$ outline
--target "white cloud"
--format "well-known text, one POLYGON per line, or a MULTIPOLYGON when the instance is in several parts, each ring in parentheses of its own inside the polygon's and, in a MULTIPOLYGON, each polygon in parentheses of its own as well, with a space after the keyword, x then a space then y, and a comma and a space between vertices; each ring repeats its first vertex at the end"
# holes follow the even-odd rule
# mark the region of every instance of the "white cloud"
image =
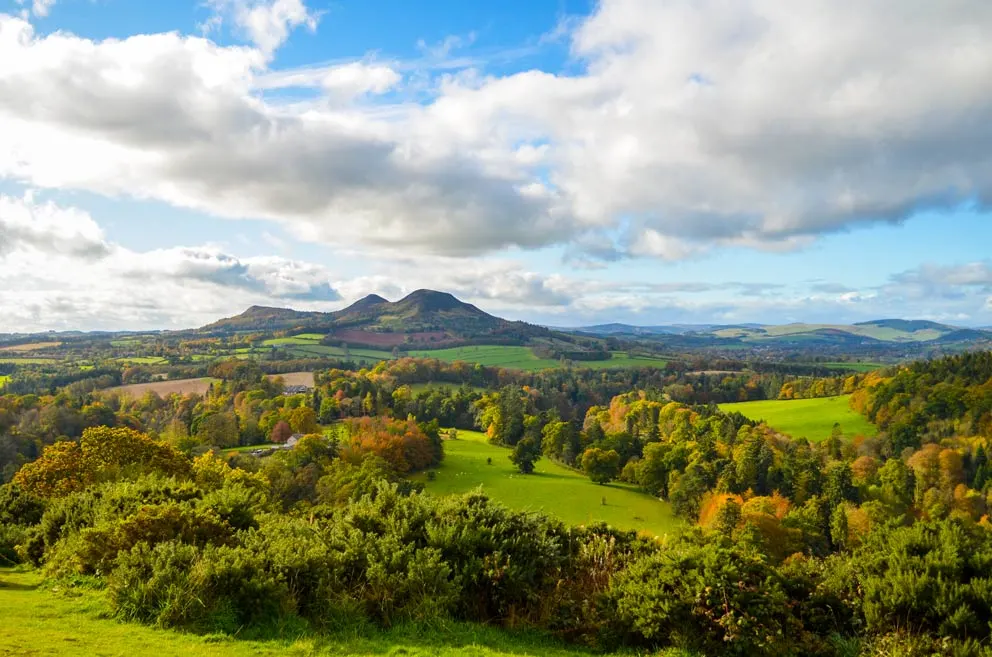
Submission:
MULTIPOLYGON (((226 217, 278 219, 294 236, 335 245, 375 245, 408 252, 461 256, 562 243, 577 261, 637 256, 679 260, 723 246, 766 249, 801 249, 818 235, 876 221, 899 221, 920 208, 992 201, 992 43, 992 4, 981 0, 935 3, 877 0, 839 5, 828 0, 714 2, 710 0, 603 0, 586 20, 570 25, 571 47, 581 69, 574 76, 535 70, 497 77, 468 69, 442 78, 428 104, 368 102, 404 84, 400 65, 362 61, 291 72, 269 71, 271 55, 296 27, 314 28, 318 17, 299 0, 220 0, 212 5, 247 34, 254 47, 223 47, 205 39, 161 33, 99 43, 60 32, 39 37, 25 20, 0 16, 0 174, 37 186, 150 198, 226 217), (322 88, 325 101, 294 105, 258 93, 290 86, 322 88)), ((431 55, 447 58, 456 42, 448 40, 431 55)))
MULTIPOLYGON (((42 18, 48 16, 52 7, 56 4, 56 0, 34 0, 31 4, 30 13, 37 17, 41 17, 42 18)), ((27 0, 17 0, 17 4, 23 6, 27 4, 27 0)), ((22 10, 22 17, 27 18, 28 9, 22 10)))
POLYGON ((320 17, 319 13, 309 10, 302 0, 208 0, 207 4, 214 9, 215 14, 204 26, 207 32, 220 26, 225 19, 231 20, 240 31, 256 46, 269 57, 289 38, 291 32, 298 27, 304 27, 312 32, 316 30, 320 17))

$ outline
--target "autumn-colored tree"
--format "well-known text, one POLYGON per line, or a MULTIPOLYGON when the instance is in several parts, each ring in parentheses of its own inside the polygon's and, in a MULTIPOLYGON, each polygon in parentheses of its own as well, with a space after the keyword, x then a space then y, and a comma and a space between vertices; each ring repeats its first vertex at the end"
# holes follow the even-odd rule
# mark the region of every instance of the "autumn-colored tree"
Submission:
POLYGON ((307 406, 299 406, 292 411, 289 417, 289 423, 294 433, 308 434, 319 432, 319 427, 317 421, 317 416, 314 410, 307 406))
POLYGON ((187 476, 190 472, 190 462, 174 447, 154 440, 145 434, 128 428, 94 427, 85 430, 80 442, 60 442, 46 448, 40 459, 24 466, 14 477, 14 481, 26 491, 41 497, 57 497, 81 490, 95 482, 130 478, 154 472, 168 475, 187 476))
POLYGON ((276 423, 271 432, 270 437, 271 442, 276 443, 284 443, 291 437, 293 433, 292 429, 288 423, 284 421, 280 421, 276 423))

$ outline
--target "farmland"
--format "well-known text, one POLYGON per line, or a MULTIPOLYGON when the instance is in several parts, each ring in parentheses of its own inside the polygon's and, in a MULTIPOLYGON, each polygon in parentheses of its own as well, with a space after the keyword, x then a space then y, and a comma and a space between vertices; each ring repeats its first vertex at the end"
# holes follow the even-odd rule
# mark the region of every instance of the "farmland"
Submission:
POLYGON ((49 341, 47 342, 38 342, 0 347, 0 352, 28 352, 58 347, 63 343, 56 341, 49 341))
POLYGON ((163 397, 173 394, 205 394, 215 379, 207 377, 202 378, 171 380, 120 386, 107 389, 108 393, 116 393, 131 396, 135 398, 140 398, 148 392, 153 392, 163 397))
POLYGON ((288 373, 283 373, 274 375, 270 375, 270 378, 282 378, 285 385, 292 386, 297 386, 302 385, 310 387, 314 386, 314 376, 313 372, 292 372, 288 373))
MULTIPOLYGON (((435 350, 421 350, 409 352, 411 356, 426 358, 436 358, 447 362, 462 361, 480 364, 486 366, 533 371, 561 367, 561 362, 556 359, 543 359, 536 356, 530 348, 522 346, 481 345, 435 350)), ((629 357, 624 353, 614 353, 613 359, 596 361, 574 361, 571 366, 578 368, 601 369, 631 367, 665 367, 666 361, 661 359, 641 357, 629 357)))
POLYGON ((823 398, 792 400, 773 400, 724 404, 719 405, 722 411, 729 412, 738 412, 753 420, 764 420, 772 428, 795 437, 805 437, 812 441, 821 441, 830 436, 834 423, 839 423, 845 435, 874 435, 877 430, 868 420, 851 409, 849 403, 849 395, 823 398))
POLYGON ((428 482, 422 474, 417 478, 426 482, 426 490, 432 494, 441 495, 465 493, 481 486, 484 493, 512 508, 545 512, 571 524, 587 524, 602 521, 620 528, 641 530, 660 535, 670 533, 679 526, 668 504, 623 484, 597 485, 582 474, 545 459, 537 462, 534 475, 520 474, 508 458, 509 450, 488 444, 483 433, 459 430, 458 439, 445 441, 445 459, 437 469, 436 479, 428 482))
POLYGON ((0 656, 23 656, 158 655, 165 657, 210 657, 358 655, 407 655, 413 657, 465 655, 469 657, 508 657, 539 654, 560 657, 593 653, 565 646, 550 638, 536 633, 514 632, 469 623, 446 622, 443 628, 401 624, 386 630, 370 625, 347 627, 334 634, 314 634, 299 626, 272 631, 277 636, 248 639, 216 634, 199 635, 118 622, 112 619, 102 593, 89 589, 69 589, 47 586, 37 572, 0 569, 0 618, 4 619, 0 656))

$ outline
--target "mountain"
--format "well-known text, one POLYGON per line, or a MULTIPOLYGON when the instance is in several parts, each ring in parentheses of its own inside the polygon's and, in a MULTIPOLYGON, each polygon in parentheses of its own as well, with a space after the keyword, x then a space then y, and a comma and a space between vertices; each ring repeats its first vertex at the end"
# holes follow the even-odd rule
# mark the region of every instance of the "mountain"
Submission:
POLYGON ((297 311, 288 309, 253 306, 240 315, 218 321, 201 328, 200 332, 221 333, 252 331, 320 332, 325 334, 324 344, 336 345, 341 343, 379 347, 438 347, 477 342, 523 344, 536 338, 552 336, 552 332, 545 328, 521 322, 509 321, 489 314, 444 292, 420 289, 393 303, 380 296, 371 294, 338 311, 327 313, 297 311))

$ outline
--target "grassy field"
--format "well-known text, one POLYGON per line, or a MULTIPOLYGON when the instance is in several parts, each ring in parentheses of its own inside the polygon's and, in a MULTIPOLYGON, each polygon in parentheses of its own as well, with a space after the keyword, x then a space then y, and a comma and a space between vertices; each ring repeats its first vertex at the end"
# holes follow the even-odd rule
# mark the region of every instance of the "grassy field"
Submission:
MULTIPOLYGON (((89 656, 93 655, 131 657, 250 657, 265 656, 314 657, 326 655, 382 656, 391 655, 414 657, 440 656, 493 657, 590 655, 594 653, 566 646, 544 635, 503 630, 479 625, 451 622, 436 626, 399 625, 387 630, 370 627, 358 627, 334 634, 321 635, 284 631, 285 638, 258 640, 239 639, 224 635, 196 635, 119 622, 110 618, 102 593, 88 590, 51 589, 36 572, 0 569, 0 657, 89 656)), ((667 657, 688 656, 680 651, 660 653, 667 657)))
POLYGON ((444 349, 410 351, 411 356, 423 358, 433 358, 448 362, 462 361, 476 363, 486 366, 525 370, 536 370, 556 368, 560 365, 559 361, 554 359, 539 359, 529 347, 517 346, 493 345, 477 345, 444 349))
POLYGON ((146 356, 144 357, 122 357, 117 359, 118 362, 130 364, 159 365, 169 363, 166 358, 159 356, 146 356))
POLYGON ((672 532, 679 525, 668 504, 623 484, 597 485, 583 475, 545 459, 537 461, 535 474, 521 475, 508 458, 509 450, 488 444, 485 435, 478 432, 458 431, 459 439, 444 441, 445 457, 437 472, 435 481, 429 482, 424 474, 418 475, 418 480, 425 482, 427 491, 437 495, 460 494, 482 486, 483 492, 512 508, 539 511, 555 516, 570 524, 586 524, 603 521, 620 528, 641 530, 660 535, 672 532), (492 465, 487 464, 487 458, 492 458, 492 465))
POLYGON ((812 441, 821 441, 830 436, 834 423, 839 423, 846 436, 864 435, 868 436, 876 434, 877 429, 868 420, 851 409, 849 405, 849 395, 823 398, 795 400, 774 400, 724 404, 719 407, 726 412, 739 412, 752 420, 764 420, 772 428, 795 437, 805 437, 812 441))
POLYGON ((138 399, 150 391, 155 393, 162 397, 176 393, 183 395, 193 393, 204 395, 216 379, 206 377, 201 378, 160 381, 148 383, 125 385, 107 389, 107 392, 125 394, 138 399))
MULTIPOLYGON (((544 359, 537 357, 529 347, 498 345, 479 345, 435 350, 419 350, 410 352, 411 357, 434 358, 448 362, 461 361, 481 364, 485 366, 534 371, 561 367, 561 362, 556 359, 544 359)), ((597 361, 573 361, 572 367, 595 369, 645 367, 664 367, 668 361, 656 358, 638 357, 630 358, 625 353, 617 352, 612 359, 597 361)))

